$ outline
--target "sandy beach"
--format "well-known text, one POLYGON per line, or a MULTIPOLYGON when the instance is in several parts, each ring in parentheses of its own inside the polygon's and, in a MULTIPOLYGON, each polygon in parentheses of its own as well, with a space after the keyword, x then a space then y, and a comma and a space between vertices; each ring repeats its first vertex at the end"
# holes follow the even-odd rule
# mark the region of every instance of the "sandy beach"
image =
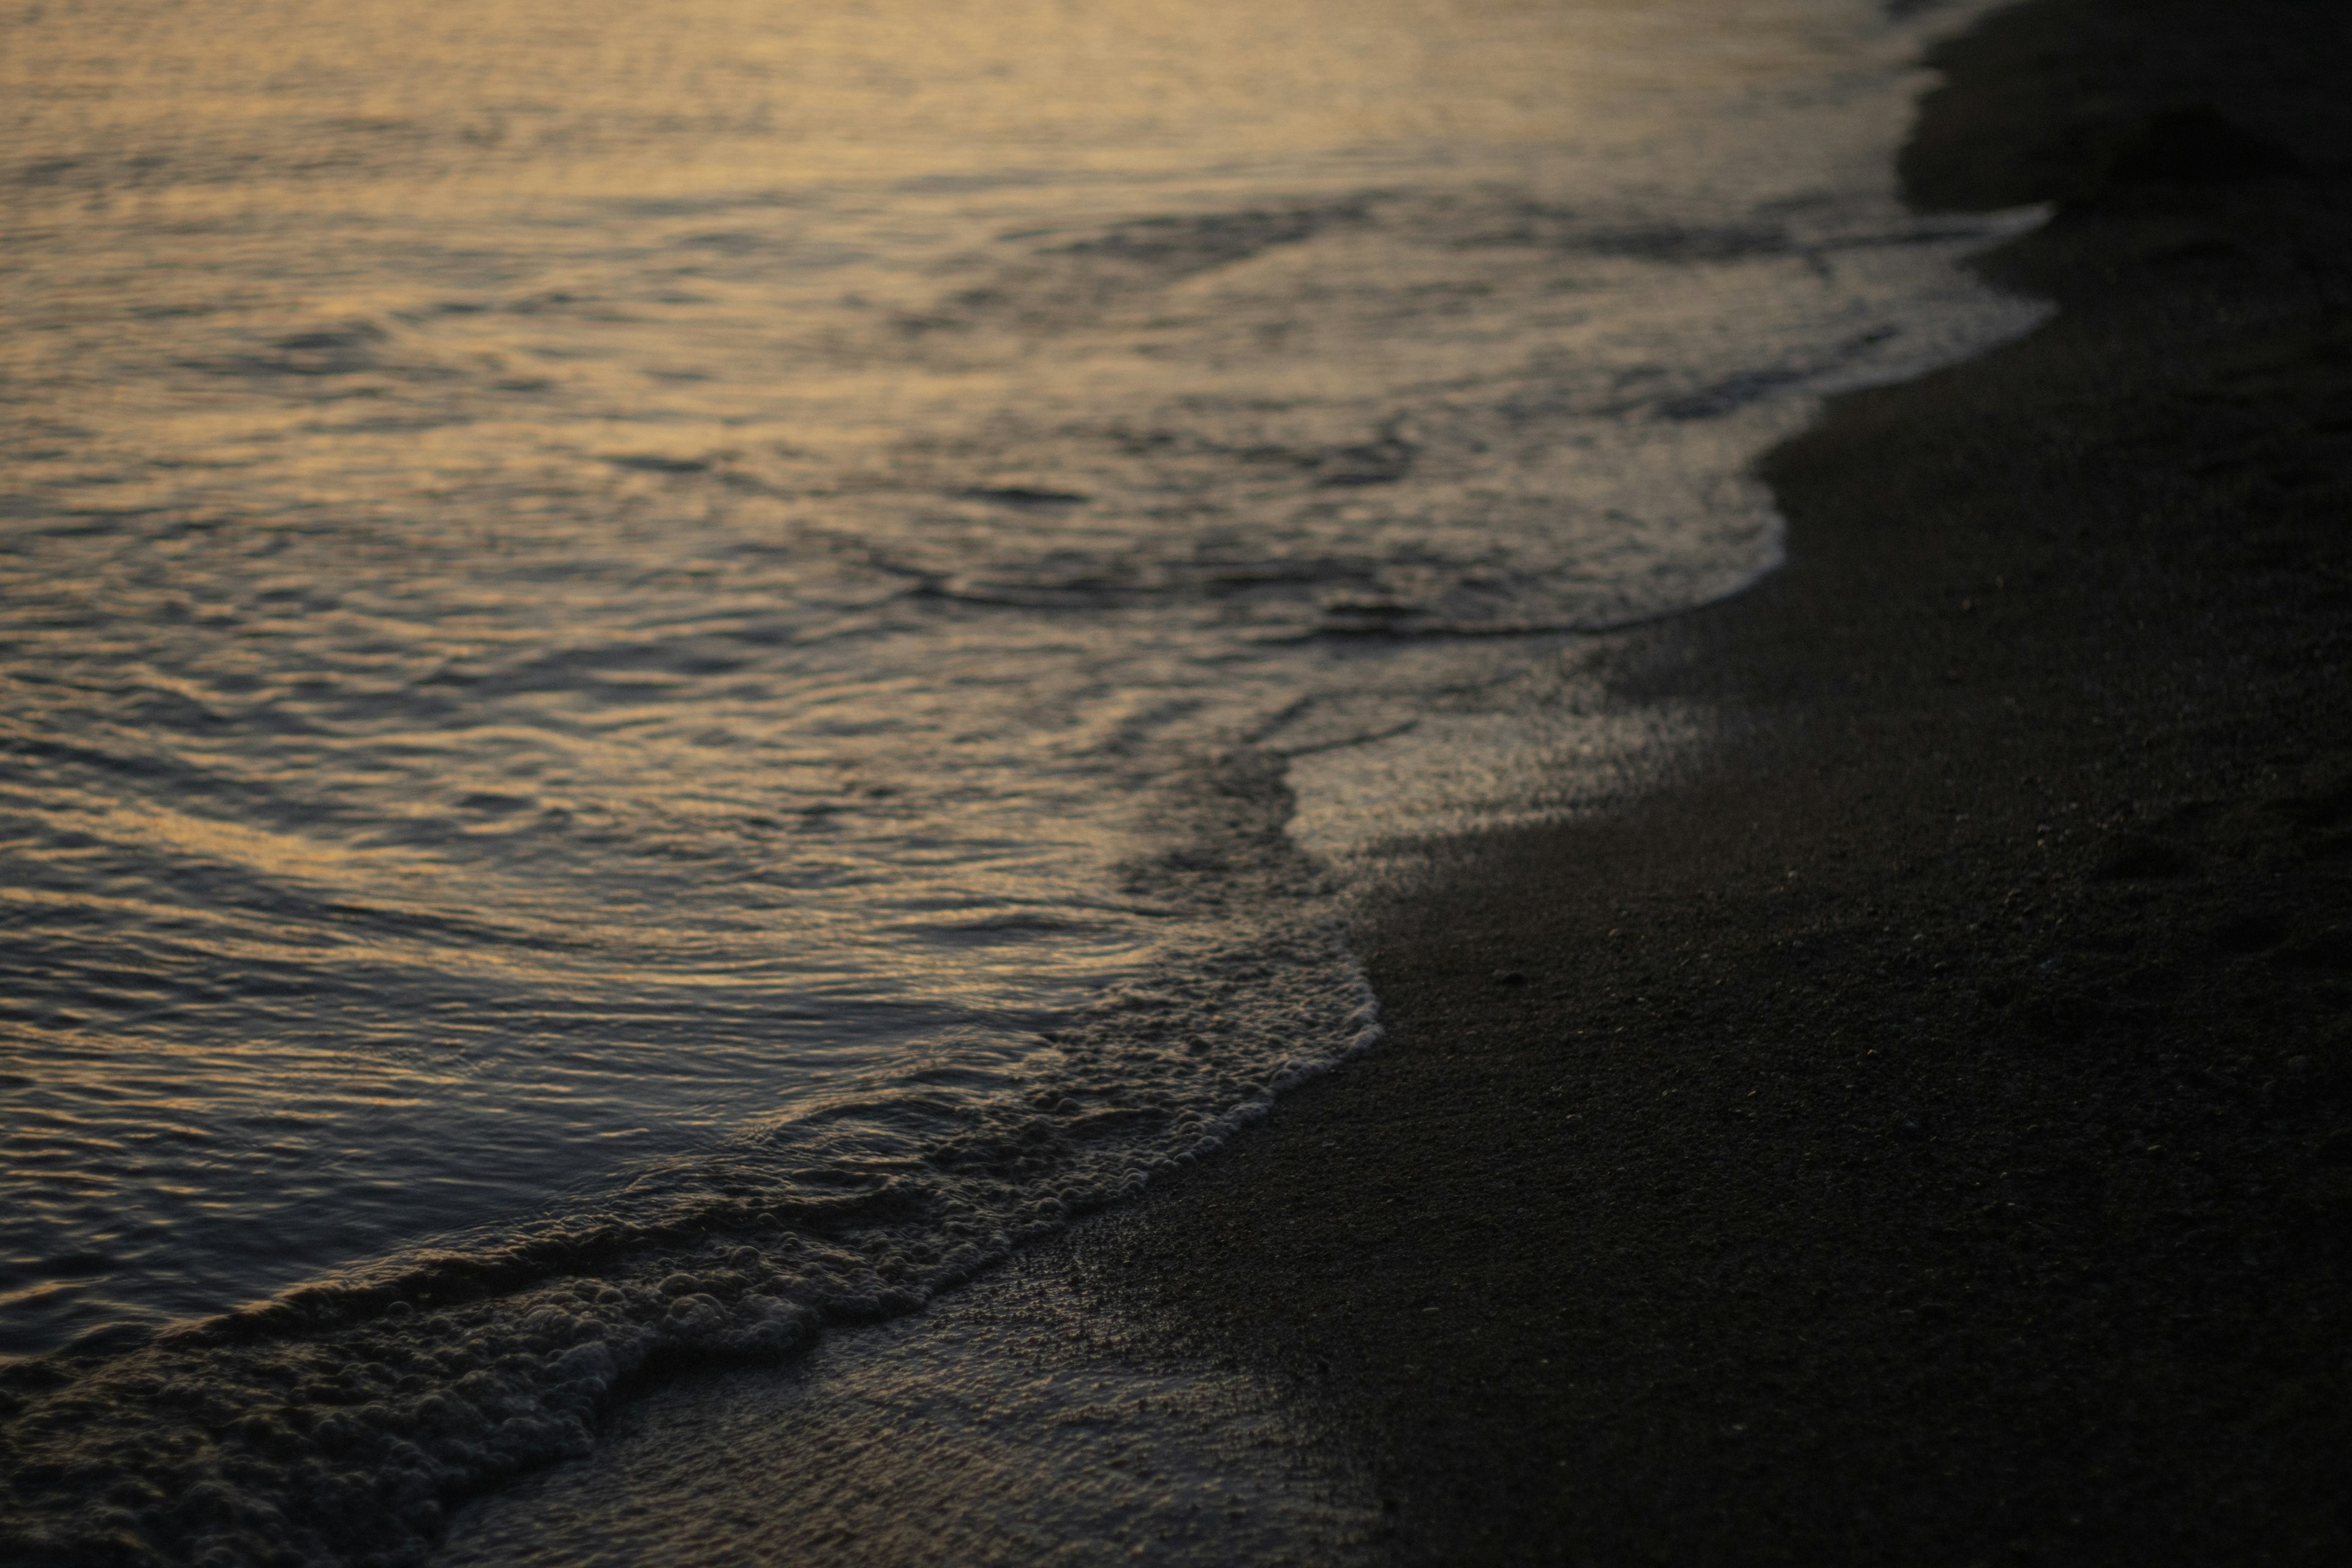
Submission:
POLYGON ((49 1563, 674 1564, 2293 1563, 2352 1563, 2352 16, 2323 0, 1917 0, 1487 6, 631 7, 435 9, 292 1, 278 53, 208 14, 47 18, 24 209, 48 216, 16 342, 36 431, 6 625, 22 705, 15 944, 16 1338, 0 1349, 0 1558, 49 1563), (1928 23, 1949 28, 1889 187, 1928 23))
POLYGON ((2352 727, 2346 721, 2352 437, 2347 18, 2329 6, 2032 0, 1948 45, 1902 167, 1913 200, 1943 210, 2057 201, 2053 223, 1981 263, 1999 285, 2057 300, 2063 314, 2024 342, 1913 384, 1851 395, 1767 466, 1791 527, 1791 564, 1754 592, 1622 645, 1612 688, 1628 708, 1685 702, 1724 714, 1727 742, 1626 810, 1445 847, 1440 874, 1359 933, 1392 1033, 1378 1055, 1300 1092, 1217 1160, 1073 1236, 1066 1257, 1095 1301, 1157 1323, 1167 1345, 1284 1376, 1359 1436, 1397 1559, 1410 1562, 2322 1563, 2352 1551, 2346 1500, 2352 1203, 2352 727))

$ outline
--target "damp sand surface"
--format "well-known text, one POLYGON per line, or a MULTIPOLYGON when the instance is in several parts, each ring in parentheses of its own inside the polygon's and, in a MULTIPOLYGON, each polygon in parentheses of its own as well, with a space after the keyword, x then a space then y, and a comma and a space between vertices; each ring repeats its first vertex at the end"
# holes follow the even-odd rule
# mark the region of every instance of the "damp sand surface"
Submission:
POLYGON ((1368 1479, 1319 1408, 1283 1376, 1268 1377, 1231 1359, 1167 1355, 1151 1320, 1134 1317, 1077 1289, 1060 1256, 1033 1251, 914 1317, 835 1334, 789 1366, 693 1374, 625 1406, 586 1460, 551 1469, 457 1515, 438 1568, 514 1568, 692 1561, 783 1564, 815 1562, 887 1568, 932 1563, 1012 1564, 1345 1563, 1375 1561, 1382 1518, 1368 1479))

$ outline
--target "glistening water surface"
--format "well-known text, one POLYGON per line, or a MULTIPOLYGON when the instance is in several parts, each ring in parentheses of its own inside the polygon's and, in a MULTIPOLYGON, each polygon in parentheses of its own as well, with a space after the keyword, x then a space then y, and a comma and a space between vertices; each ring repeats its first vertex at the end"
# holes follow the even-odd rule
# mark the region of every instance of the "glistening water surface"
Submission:
POLYGON ((1559 698, 1580 636, 1728 594, 1777 563, 1779 525, 1747 465, 1832 391, 1949 362, 2036 320, 1953 266, 2016 220, 1923 223, 1891 194, 1918 33, 1862 0, 92 0, 0 12, 0 1350, 20 1473, 71 1446, 99 1469, 22 1484, 11 1506, 44 1539, 134 1529, 173 1552, 383 1550, 431 1537, 439 1500, 574 1447, 615 1378, 668 1352, 785 1349, 826 1317, 904 1309, 1081 1206, 1125 1193, 1373 1037, 1372 1002, 1333 924, 1356 856, 1385 837, 1538 810, 1546 770, 1591 739, 1559 698))

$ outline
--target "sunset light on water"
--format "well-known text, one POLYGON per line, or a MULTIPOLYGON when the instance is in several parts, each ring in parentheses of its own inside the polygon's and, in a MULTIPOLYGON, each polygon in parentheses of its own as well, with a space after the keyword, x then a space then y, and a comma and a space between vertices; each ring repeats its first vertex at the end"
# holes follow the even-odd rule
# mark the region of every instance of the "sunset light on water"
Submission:
POLYGON ((10 984, 0 1057, 0 1353, 46 1370, 28 1453, 69 1424, 134 1471, 178 1440, 152 1390, 180 1377, 287 1437, 239 1481, 276 1521, 194 1525, 157 1551, 344 1562, 371 1531, 422 1552, 447 1500, 579 1449, 614 1390, 661 1358, 779 1356, 835 1322, 906 1313, 1077 1215, 1137 1193, 1378 1038, 1378 1005, 1341 931, 1419 837, 1554 816, 1707 730, 1703 711, 1612 726, 1582 700, 1596 637, 1739 591, 1781 561, 1780 520, 1749 466, 1834 393, 1950 363, 2043 319, 1955 265, 2041 215, 1924 220, 1895 200, 1888 156, 1910 110, 1918 34, 1864 4, 233 4, 12 5, 0 79, 8 160, 0 647, 10 984), (320 1423, 356 1423, 334 1450, 352 1501, 327 1521, 288 1501, 320 1423), (339 1378, 383 1386, 360 1417, 323 1392, 339 1378))

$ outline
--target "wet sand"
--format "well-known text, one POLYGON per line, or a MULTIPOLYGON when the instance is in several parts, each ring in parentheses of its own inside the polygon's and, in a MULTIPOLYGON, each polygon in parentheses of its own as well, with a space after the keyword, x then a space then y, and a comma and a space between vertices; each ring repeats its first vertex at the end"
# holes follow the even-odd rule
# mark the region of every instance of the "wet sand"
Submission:
POLYGON ((1286 1383, 1352 1431, 1395 1554, 1411 1562, 2344 1562, 2352 1549, 2352 15, 2322 3, 2031 0, 1952 45, 1902 168, 1915 201, 1947 209, 2062 200, 2055 222, 1983 263, 1996 282, 2059 300, 2062 316, 2021 343, 1914 384, 1852 395, 1767 466, 1791 527, 1789 568, 1738 600, 1633 637, 1611 657, 1616 700, 1718 710, 1729 738, 1638 804, 1586 820, 1444 846, 1439 875, 1358 934, 1392 1029, 1378 1054, 1297 1093, 1218 1158, 1060 1244, 1083 1293, 1156 1334, 1162 1353, 1214 1357, 1286 1383))

